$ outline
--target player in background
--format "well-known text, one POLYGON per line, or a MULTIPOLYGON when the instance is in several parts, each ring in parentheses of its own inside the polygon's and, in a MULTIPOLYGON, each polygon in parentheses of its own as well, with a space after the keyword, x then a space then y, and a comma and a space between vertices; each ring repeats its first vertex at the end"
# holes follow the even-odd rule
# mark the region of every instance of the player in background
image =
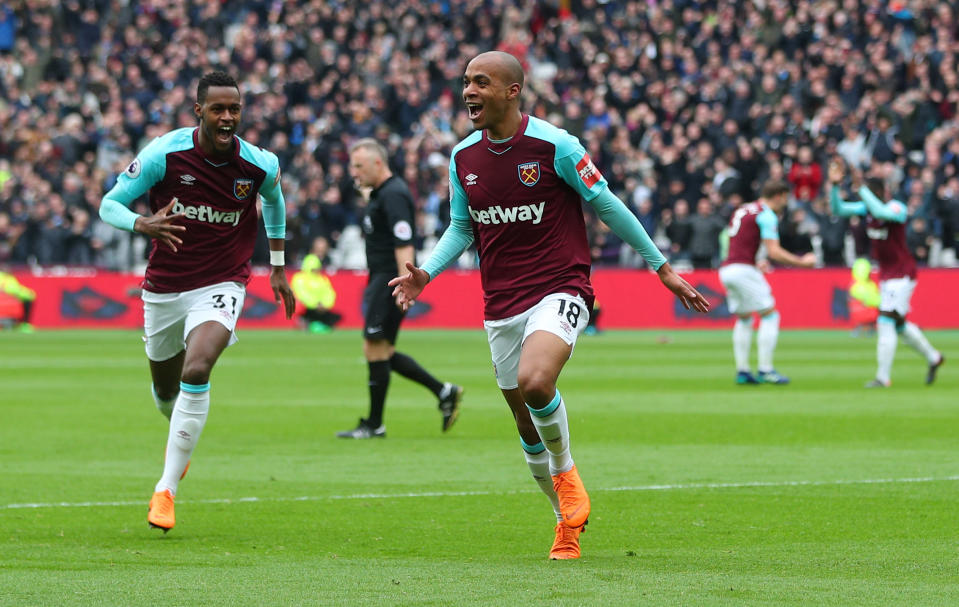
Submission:
POLYGON ((519 62, 507 53, 495 51, 480 54, 469 62, 463 80, 463 97, 475 131, 453 149, 450 160, 451 224, 421 269, 408 262, 404 273, 390 282, 403 308, 411 307, 424 288, 476 241, 484 296, 484 318, 497 382, 513 414, 529 470, 552 504, 557 523, 550 558, 567 559, 580 557, 579 537, 590 513, 590 500, 570 452, 570 437, 565 403, 555 383, 587 323, 594 297, 589 278, 590 258, 581 200, 587 200, 614 232, 638 251, 685 306, 705 313, 710 306, 705 298, 675 273, 628 208, 609 189, 577 138, 544 121, 520 112, 520 99, 525 77, 519 62))
POLYGON ((204 426, 210 405, 210 374, 223 349, 236 341, 235 326, 243 307, 257 228, 257 198, 262 195, 262 213, 269 242, 271 269, 269 278, 277 303, 282 302, 288 320, 296 304, 285 275, 284 242, 286 220, 278 160, 274 154, 247 143, 236 135, 242 113, 242 99, 235 79, 223 72, 209 72, 199 80, 194 108, 199 127, 177 129, 153 140, 141 151, 102 200, 100 217, 117 228, 148 235, 153 240, 142 288, 146 350, 152 377, 152 391, 158 409, 170 420, 164 469, 150 502, 148 523, 167 532, 175 524, 174 497, 204 426), (152 215, 143 217, 130 209, 132 202, 147 193, 152 215))
POLYGON ((899 336, 926 359, 928 367, 925 383, 930 386, 935 380, 938 368, 944 363, 944 356, 931 345, 917 325, 906 320, 912 295, 916 287, 917 265, 906 243, 907 206, 902 202, 888 197, 885 182, 879 177, 870 177, 856 190, 861 201, 849 202, 840 198, 840 185, 845 175, 842 163, 834 160, 828 170, 830 204, 834 213, 841 216, 859 215, 867 217, 867 234, 871 243, 873 257, 878 261, 880 299, 877 326, 877 369, 875 378, 865 385, 871 389, 891 386, 891 371, 899 336))
POLYGON ((816 259, 812 252, 798 257, 780 246, 778 229, 779 215, 787 207, 790 185, 783 181, 769 181, 764 186, 759 200, 739 207, 732 216, 728 227, 729 251, 719 271, 719 277, 726 291, 729 311, 737 316, 732 334, 734 358, 737 370, 736 383, 743 385, 753 385, 763 383, 782 385, 788 384, 790 379, 776 372, 773 361, 779 333, 780 315, 776 309, 770 286, 757 265, 757 255, 762 244, 765 248, 768 259, 781 264, 810 268, 815 265, 816 259), (754 313, 760 317, 757 335, 758 365, 758 377, 751 372, 750 361, 754 313))
POLYGON ((358 190, 368 199, 362 225, 365 237, 367 263, 369 274, 363 297, 365 315, 363 332, 365 356, 368 366, 369 415, 360 419, 356 428, 338 432, 337 437, 353 439, 384 438, 386 433, 383 421, 386 398, 392 370, 423 386, 437 397, 442 420, 442 432, 448 431, 457 419, 463 388, 452 383, 439 381, 409 355, 396 351, 395 344, 405 312, 397 303, 387 282, 415 259, 414 237, 415 211, 413 199, 406 182, 391 172, 386 149, 374 139, 364 138, 354 143, 350 150, 350 173, 358 190))

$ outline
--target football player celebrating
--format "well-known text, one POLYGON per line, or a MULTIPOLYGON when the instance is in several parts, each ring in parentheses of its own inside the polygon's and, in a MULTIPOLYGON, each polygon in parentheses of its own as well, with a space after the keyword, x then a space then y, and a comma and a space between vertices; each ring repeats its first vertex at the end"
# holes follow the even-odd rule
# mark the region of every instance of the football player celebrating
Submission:
POLYGON ((243 307, 257 229, 257 198, 262 195, 262 212, 270 249, 270 283, 278 304, 282 301, 287 319, 291 318, 296 304, 285 274, 284 243, 286 218, 277 156, 239 138, 236 133, 243 110, 237 82, 225 72, 211 72, 200 78, 194 108, 199 127, 177 129, 157 138, 141 150, 102 201, 100 216, 105 222, 122 229, 145 234, 153 239, 142 288, 146 350, 152 377, 152 391, 158 409, 170 420, 164 471, 149 505, 148 524, 168 532, 175 524, 174 498, 206 421, 210 403, 210 374, 223 349, 236 341, 235 327, 243 307), (142 216, 128 208, 136 199, 148 193, 152 216, 142 216))
POLYGON ((612 192, 577 138, 547 122, 520 112, 520 98, 524 85, 524 73, 517 59, 503 51, 483 52, 468 63, 463 79, 463 97, 475 131, 453 149, 450 161, 451 223, 421 269, 407 262, 407 273, 390 281, 399 303, 409 308, 426 286, 476 241, 485 303, 484 316, 497 382, 513 414, 530 471, 551 502, 557 521, 550 558, 565 559, 580 557, 579 537, 590 512, 590 500, 570 452, 570 436, 565 403, 555 384, 587 322, 594 298, 589 276, 591 258, 580 200, 587 200, 614 232, 638 251, 688 310, 708 311, 708 301, 672 269, 638 221, 612 192))
POLYGON ((888 198, 884 179, 870 176, 858 189, 859 201, 845 201, 840 196, 840 182, 845 178, 842 163, 834 160, 827 171, 830 184, 830 202, 833 212, 841 216, 859 215, 867 217, 867 234, 871 242, 872 256, 878 261, 880 298, 879 315, 877 322, 877 369, 875 378, 865 385, 871 389, 891 386, 891 369, 897 347, 899 335, 927 360, 928 368, 925 383, 930 386, 934 381, 937 371, 944 361, 942 354, 932 346, 917 325, 906 320, 912 295, 916 287, 917 266, 906 242, 907 207, 903 202, 888 198))

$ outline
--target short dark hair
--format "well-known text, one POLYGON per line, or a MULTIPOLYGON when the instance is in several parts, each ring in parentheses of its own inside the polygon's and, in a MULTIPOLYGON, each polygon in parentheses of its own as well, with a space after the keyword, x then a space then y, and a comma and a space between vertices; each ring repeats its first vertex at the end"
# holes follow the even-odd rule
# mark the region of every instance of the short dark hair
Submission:
POLYGON ((231 87, 239 89, 237 82, 232 76, 222 71, 214 71, 206 74, 200 78, 197 88, 197 96, 196 94, 197 103, 203 104, 206 99, 208 90, 210 86, 220 86, 231 87))
POLYGON ((771 180, 763 186, 761 194, 764 199, 772 198, 781 195, 790 191, 790 187, 787 182, 780 180, 771 180))
POLYGON ((885 195, 886 185, 884 179, 880 177, 873 176, 865 178, 865 185, 877 198, 883 199, 885 195))

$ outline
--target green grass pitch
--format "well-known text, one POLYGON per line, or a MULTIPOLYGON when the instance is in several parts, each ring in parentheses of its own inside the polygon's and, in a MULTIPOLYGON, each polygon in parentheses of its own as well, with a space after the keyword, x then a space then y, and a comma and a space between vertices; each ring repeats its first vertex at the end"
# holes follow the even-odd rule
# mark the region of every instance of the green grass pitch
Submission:
POLYGON ((729 331, 608 332, 581 340, 559 383, 569 411, 573 455, 592 497, 593 509, 579 561, 550 562, 553 514, 527 471, 512 420, 493 379, 482 331, 404 331, 398 345, 437 375, 465 386, 466 396, 458 425, 443 435, 432 394, 394 374, 388 399, 385 441, 347 441, 333 437, 366 413, 366 372, 358 330, 327 334, 242 330, 239 344, 228 349, 214 370, 211 414, 177 500, 177 526, 165 536, 145 523, 147 502, 161 471, 167 425, 150 400, 147 364, 136 331, 41 331, 32 335, 0 332, 0 605, 484 605, 706 605, 957 605, 959 597, 959 331, 928 332, 929 339, 949 358, 935 386, 924 386, 925 362, 900 342, 890 390, 865 390, 862 385, 873 377, 875 341, 841 332, 782 332, 776 367, 794 380, 790 386, 735 386, 729 331))

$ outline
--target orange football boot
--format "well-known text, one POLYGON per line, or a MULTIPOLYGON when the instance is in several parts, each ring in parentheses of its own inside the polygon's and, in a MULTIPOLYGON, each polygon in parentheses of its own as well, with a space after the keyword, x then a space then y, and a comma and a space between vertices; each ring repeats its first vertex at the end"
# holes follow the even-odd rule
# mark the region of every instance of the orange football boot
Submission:
POLYGON ((582 527, 587 522, 590 511, 590 500, 575 465, 569 471, 552 476, 554 489, 558 496, 564 524, 569 527, 574 528, 582 527))
POLYGON ((174 506, 174 495, 168 490, 164 490, 159 492, 155 492, 152 497, 150 502, 148 516, 148 523, 153 527, 162 529, 165 533, 174 527, 175 523, 174 506))
POLYGON ((564 523, 560 522, 555 525, 555 539, 549 554, 550 560, 557 560, 576 559, 580 557, 579 535, 586 527, 573 528, 566 526, 564 523))

